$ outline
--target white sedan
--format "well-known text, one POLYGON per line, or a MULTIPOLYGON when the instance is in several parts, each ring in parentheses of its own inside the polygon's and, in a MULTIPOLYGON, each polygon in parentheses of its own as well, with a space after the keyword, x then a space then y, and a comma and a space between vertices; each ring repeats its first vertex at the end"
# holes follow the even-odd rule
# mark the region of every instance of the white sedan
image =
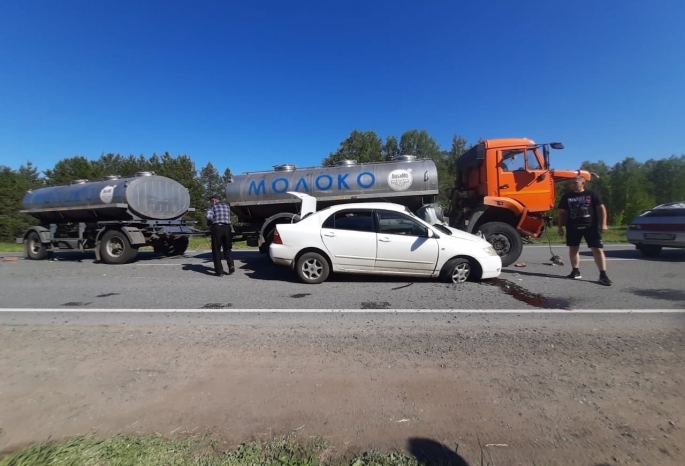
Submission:
POLYGON ((296 223, 278 225, 268 252, 274 263, 292 267, 303 282, 313 284, 324 282, 331 272, 407 276, 439 277, 445 281, 453 283, 492 278, 500 275, 502 266, 501 259, 489 243, 478 236, 441 226, 432 226, 418 218, 404 206, 391 203, 361 203, 336 205, 314 213, 315 201, 310 196, 298 194, 303 201, 302 220, 296 223), (312 210, 306 213, 306 205, 312 210))

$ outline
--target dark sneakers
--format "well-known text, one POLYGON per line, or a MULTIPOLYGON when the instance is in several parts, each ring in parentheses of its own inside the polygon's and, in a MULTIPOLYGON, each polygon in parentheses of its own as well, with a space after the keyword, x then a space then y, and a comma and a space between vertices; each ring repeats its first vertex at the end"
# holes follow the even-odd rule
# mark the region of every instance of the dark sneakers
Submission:
POLYGON ((606 286, 610 286, 612 285, 612 281, 610 280, 606 274, 602 275, 600 275, 598 282, 600 284, 606 286))
POLYGON ((570 274, 566 276, 566 278, 571 279, 581 279, 582 277, 579 271, 580 270, 573 270, 570 274))

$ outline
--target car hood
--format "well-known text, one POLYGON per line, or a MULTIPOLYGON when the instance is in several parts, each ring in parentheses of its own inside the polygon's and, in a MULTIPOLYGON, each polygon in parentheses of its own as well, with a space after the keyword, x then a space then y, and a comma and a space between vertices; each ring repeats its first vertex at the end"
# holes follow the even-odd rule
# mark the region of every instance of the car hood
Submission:
POLYGON ((480 244, 489 245, 486 240, 481 237, 477 235, 473 234, 445 225, 440 225, 444 228, 449 229, 452 235, 447 235, 436 228, 436 231, 440 237, 440 239, 446 238, 450 238, 461 241, 468 241, 480 244))

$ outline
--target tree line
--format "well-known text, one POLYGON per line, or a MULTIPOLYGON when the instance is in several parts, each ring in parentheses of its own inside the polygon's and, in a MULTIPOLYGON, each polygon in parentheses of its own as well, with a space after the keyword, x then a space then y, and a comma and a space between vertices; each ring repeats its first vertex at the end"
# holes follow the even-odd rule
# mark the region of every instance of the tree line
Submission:
MULTIPOLYGON (((99 159, 91 160, 83 156, 75 156, 62 159, 51 168, 41 171, 29 161, 16 170, 0 165, 0 241, 13 241, 15 237, 21 236, 26 228, 37 223, 31 216, 20 214, 23 197, 27 190, 84 179, 97 180, 109 175, 131 176, 140 171, 149 171, 175 180, 188 188, 194 212, 189 212, 184 218, 197 221, 199 229, 206 226, 204 216, 207 200, 211 194, 224 193, 226 184, 232 172, 229 167, 221 174, 211 161, 199 169, 188 154, 173 156, 166 152, 161 155, 153 154, 149 157, 117 154, 102 154, 99 159)), ((602 161, 583 161, 580 168, 593 172, 594 176, 586 187, 600 192, 607 207, 610 225, 625 225, 642 210, 667 202, 685 199, 685 155, 673 156, 668 158, 651 159, 643 163, 629 157, 611 167, 602 161)), ((329 166, 340 160, 352 159, 360 163, 383 161, 398 155, 413 155, 432 159, 436 164, 439 182, 440 201, 447 208, 446 191, 454 185, 457 161, 471 146, 463 137, 454 134, 449 149, 443 149, 427 130, 407 130, 398 138, 389 134, 384 141, 375 132, 354 130, 339 145, 338 149, 321 160, 322 166, 329 166)), ((564 185, 557 185, 557 200, 568 188, 564 185)), ((254 171, 265 167, 255 166, 254 171)))

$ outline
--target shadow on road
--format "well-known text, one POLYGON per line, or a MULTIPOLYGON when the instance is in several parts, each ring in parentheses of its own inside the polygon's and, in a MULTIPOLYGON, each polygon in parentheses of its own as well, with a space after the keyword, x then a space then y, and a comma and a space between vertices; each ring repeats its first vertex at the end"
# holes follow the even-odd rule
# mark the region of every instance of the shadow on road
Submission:
POLYGON ((681 290, 667 289, 648 289, 630 288, 629 291, 634 294, 638 296, 670 301, 673 302, 680 302, 685 304, 685 291, 681 290))
POLYGON ((182 270, 187 271, 191 271, 213 276, 215 275, 213 267, 208 267, 204 265, 198 264, 183 264, 182 270))
POLYGON ((425 438, 410 438, 407 443, 407 448, 411 455, 414 456, 419 463, 426 466, 469 466, 462 456, 445 445, 433 440, 425 438))

